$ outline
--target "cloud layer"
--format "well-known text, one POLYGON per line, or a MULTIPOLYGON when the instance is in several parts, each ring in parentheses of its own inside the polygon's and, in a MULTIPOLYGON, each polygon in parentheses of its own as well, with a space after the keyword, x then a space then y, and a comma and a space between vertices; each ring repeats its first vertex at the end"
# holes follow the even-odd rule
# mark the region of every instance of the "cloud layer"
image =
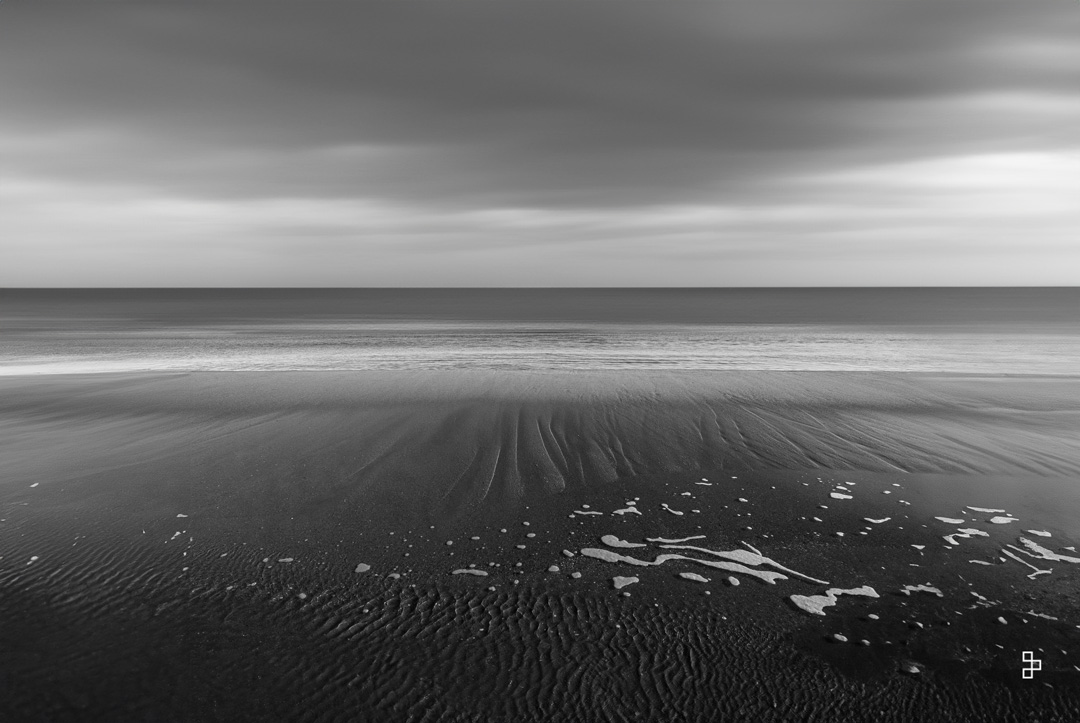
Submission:
POLYGON ((0 285, 687 285, 1080 284, 1080 250, 1070 235, 1080 224, 1080 205, 1073 201, 1080 165, 1080 10, 1068 2, 765 0, 761 2, 458 2, 450 3, 107 3, 7 3, 0 11, 0 243, 6 259, 0 285))

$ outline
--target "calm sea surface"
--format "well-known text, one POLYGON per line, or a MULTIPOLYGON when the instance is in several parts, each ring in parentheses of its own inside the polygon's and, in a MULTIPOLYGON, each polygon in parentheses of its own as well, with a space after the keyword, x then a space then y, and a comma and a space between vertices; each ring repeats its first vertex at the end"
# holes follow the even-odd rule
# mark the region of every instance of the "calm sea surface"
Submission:
POLYGON ((930 371, 1021 374, 1080 374, 1080 289, 934 289, 647 289, 87 290, 0 290, 0 375, 141 371, 431 369, 466 368, 511 369, 644 369, 930 371))

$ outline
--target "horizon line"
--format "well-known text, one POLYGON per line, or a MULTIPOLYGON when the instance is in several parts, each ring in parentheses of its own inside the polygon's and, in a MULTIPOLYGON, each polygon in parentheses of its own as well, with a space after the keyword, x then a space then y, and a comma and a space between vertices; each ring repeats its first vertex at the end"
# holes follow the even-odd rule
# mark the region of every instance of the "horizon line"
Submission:
POLYGON ((974 290, 995 289, 1080 289, 1080 285, 884 285, 862 286, 853 285, 835 286, 0 286, 0 291, 69 291, 73 290, 90 291, 184 291, 245 290, 349 291, 372 290, 478 291, 487 290, 495 291, 582 290, 795 290, 876 290, 970 289, 974 290))

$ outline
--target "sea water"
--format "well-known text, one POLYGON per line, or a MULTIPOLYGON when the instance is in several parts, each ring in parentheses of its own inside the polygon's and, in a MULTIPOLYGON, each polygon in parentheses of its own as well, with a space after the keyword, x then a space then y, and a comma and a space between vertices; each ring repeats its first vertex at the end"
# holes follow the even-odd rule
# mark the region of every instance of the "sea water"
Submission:
POLYGON ((0 291, 0 375, 159 371, 407 370, 411 369, 892 371, 1059 375, 1080 373, 1080 289, 360 289, 10 290, 0 291))

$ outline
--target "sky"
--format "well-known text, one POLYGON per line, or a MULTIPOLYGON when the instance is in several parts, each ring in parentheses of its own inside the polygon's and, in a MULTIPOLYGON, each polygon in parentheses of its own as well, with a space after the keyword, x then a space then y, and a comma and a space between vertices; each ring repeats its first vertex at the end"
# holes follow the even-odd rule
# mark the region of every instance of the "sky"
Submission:
POLYGON ((503 0, 139 2, 100 3, 6 0, 0 6, 0 286, 859 286, 1080 285, 1080 2, 1074 0, 503 0))

